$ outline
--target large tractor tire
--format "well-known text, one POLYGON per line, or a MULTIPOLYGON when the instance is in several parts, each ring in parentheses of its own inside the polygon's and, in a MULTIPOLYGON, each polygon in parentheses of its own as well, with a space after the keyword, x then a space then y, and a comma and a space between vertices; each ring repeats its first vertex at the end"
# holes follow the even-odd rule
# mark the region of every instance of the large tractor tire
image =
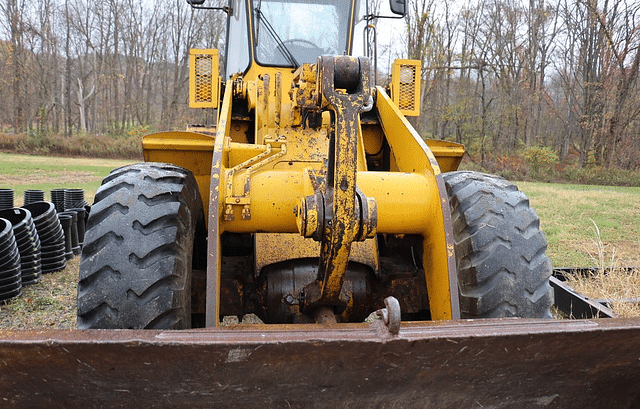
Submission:
POLYGON ((549 280, 552 270, 551 262, 545 254, 547 244, 546 237, 539 227, 539 219, 534 210, 530 208, 528 198, 513 184, 499 177, 475 172, 460 171, 443 174, 450 203, 453 225, 458 274, 461 314, 463 318, 492 318, 513 316, 527 318, 551 318, 550 308, 554 299, 549 280))
POLYGON ((131 328, 182 329, 191 327, 191 272, 194 253, 200 252, 205 240, 202 236, 204 218, 198 186, 190 171, 172 165, 156 163, 140 163, 113 170, 103 181, 90 212, 80 266, 78 290, 78 328, 127 329, 131 328))

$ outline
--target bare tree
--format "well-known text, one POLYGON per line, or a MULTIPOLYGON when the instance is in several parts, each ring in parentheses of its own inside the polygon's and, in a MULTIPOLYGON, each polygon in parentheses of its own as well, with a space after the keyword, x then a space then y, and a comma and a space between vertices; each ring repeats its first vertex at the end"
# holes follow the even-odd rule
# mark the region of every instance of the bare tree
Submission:
POLYGON ((601 32, 604 38, 603 47, 603 68, 604 76, 603 91, 606 96, 604 107, 606 114, 606 121, 602 139, 596 147, 596 157, 600 158, 608 166, 614 166, 623 152, 618 152, 621 143, 625 138, 626 129, 633 119, 638 117, 640 110, 637 99, 630 99, 638 88, 638 79, 640 72, 640 5, 635 2, 631 5, 624 1, 612 3, 610 10, 592 11, 598 20, 601 32))
MULTIPOLYGON (((564 159, 575 152, 581 167, 591 163, 609 166, 640 167, 640 142, 635 135, 640 128, 640 5, 630 0, 477 0, 458 7, 453 0, 410 0, 406 17, 403 55, 423 62, 422 116, 411 120, 423 136, 460 141, 484 161, 492 155, 512 152, 529 145, 543 144, 556 148, 564 159)), ((188 48, 224 47, 221 42, 225 27, 223 12, 195 12, 182 0, 157 0, 151 8, 143 3, 120 0, 93 2, 86 0, 6 0, 0 3, 0 123, 16 132, 32 132, 36 134, 85 132, 124 135, 133 127, 149 125, 161 129, 182 128, 186 122, 205 114, 187 109, 188 48)))
POLYGON ((13 113, 11 123, 15 132, 24 131, 26 127, 25 114, 24 107, 26 103, 25 96, 26 92, 25 69, 26 65, 25 60, 24 41, 25 27, 24 20, 26 5, 27 2, 19 0, 8 0, 0 5, 0 11, 2 11, 9 37, 8 61, 11 68, 11 98, 12 104, 10 109, 13 113))

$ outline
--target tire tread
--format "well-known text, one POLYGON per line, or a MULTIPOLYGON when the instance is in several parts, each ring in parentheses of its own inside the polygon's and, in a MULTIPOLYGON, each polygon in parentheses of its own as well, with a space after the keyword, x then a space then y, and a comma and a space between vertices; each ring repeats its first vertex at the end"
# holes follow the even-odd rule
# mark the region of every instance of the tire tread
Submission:
POLYGON ((528 198, 513 184, 499 177, 476 172, 460 171, 443 174, 449 198, 453 223, 462 315, 466 318, 498 317, 513 316, 532 318, 551 318, 550 308, 553 303, 553 290, 549 283, 552 267, 546 255, 547 240, 540 228, 538 216, 530 206, 528 198))
POLYGON ((153 163, 141 163, 118 168, 105 178, 96 195, 96 202, 88 219, 78 285, 78 328, 149 328, 178 329, 190 326, 190 272, 197 224, 203 222, 202 205, 196 181, 191 172, 173 165, 153 163))

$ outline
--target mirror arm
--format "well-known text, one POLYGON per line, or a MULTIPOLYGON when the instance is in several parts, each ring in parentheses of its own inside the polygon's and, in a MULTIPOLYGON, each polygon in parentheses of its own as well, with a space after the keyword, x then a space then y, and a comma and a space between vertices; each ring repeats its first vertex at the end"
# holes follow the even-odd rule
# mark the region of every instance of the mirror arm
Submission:
POLYGON ((221 10, 228 14, 232 14, 232 10, 229 6, 219 7, 213 7, 205 6, 201 5, 204 4, 204 0, 187 0, 187 2, 193 9, 204 10, 221 10))
POLYGON ((369 21, 375 19, 383 19, 381 18, 388 19, 402 19, 406 16, 405 15, 393 16, 370 15, 365 15, 367 16, 363 16, 363 18, 365 21, 369 21))

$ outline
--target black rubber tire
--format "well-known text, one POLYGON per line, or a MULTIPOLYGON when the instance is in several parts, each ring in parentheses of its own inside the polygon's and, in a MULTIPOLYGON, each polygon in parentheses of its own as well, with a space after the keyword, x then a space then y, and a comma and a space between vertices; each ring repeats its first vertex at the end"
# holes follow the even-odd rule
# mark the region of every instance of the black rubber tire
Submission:
POLYGON ((551 263, 545 253, 547 246, 546 235, 540 230, 539 219, 534 210, 530 208, 527 196, 518 190, 517 186, 500 177, 476 172, 460 171, 443 174, 451 208, 458 273, 458 283, 462 318, 492 318, 513 316, 527 318, 551 318, 550 308, 554 302, 553 290, 548 281, 552 272, 551 263))
POLYGON ((127 329, 131 328, 182 329, 191 327, 191 272, 194 253, 205 241, 195 235, 201 230, 204 219, 201 199, 196 181, 190 171, 173 165, 157 163, 140 163, 116 169, 104 179, 98 191, 88 220, 80 265, 78 292, 78 328, 127 329))

